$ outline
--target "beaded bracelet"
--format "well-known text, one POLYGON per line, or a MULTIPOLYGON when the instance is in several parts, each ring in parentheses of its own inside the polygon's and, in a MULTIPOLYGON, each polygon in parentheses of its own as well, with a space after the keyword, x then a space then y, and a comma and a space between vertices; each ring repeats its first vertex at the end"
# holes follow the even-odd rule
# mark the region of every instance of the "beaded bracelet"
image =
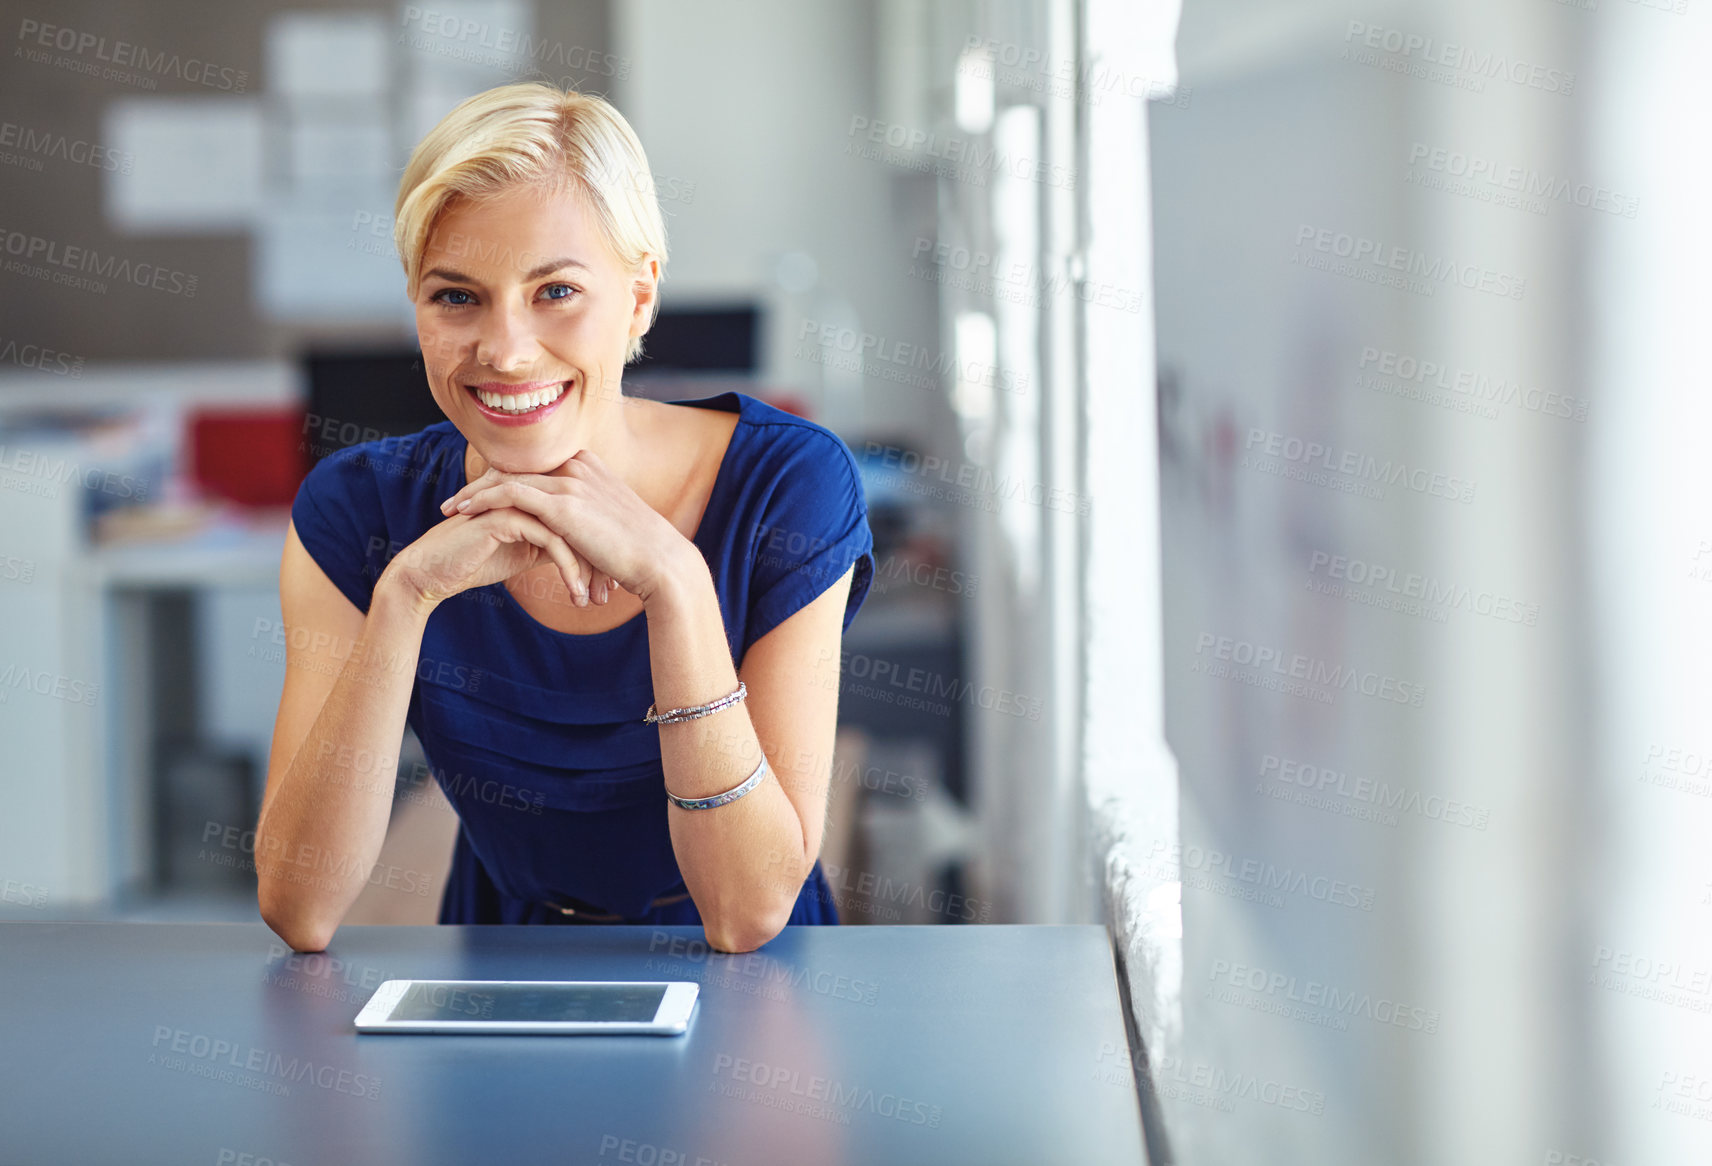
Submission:
POLYGON ((644 718, 645 723, 658 724, 667 724, 696 719, 706 716, 745 699, 747 694, 746 685, 741 680, 735 691, 707 704, 669 710, 663 713, 655 713, 655 706, 652 702, 644 718))
POLYGON ((753 773, 739 785, 725 792, 703 798, 680 798, 667 790, 666 795, 670 801, 685 810, 695 810, 716 807, 734 801, 748 793, 759 785, 769 768, 764 753, 760 762, 753 773))

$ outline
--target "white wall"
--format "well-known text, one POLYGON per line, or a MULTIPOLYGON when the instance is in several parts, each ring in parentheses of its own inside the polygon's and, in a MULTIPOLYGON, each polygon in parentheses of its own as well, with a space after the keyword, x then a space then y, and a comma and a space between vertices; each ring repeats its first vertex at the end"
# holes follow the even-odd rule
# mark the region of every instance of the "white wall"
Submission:
POLYGON ((1597 844, 1578 851, 1571 891, 1592 909, 1572 966, 1597 1053, 1584 1061, 1589 1093, 1599 1098, 1614 1161, 1687 1162, 1712 1161, 1712 1022, 1712 862, 1707 841, 1712 824, 1712 490, 1705 341, 1712 307, 1705 276, 1712 263, 1712 223, 1705 209, 1710 167, 1693 122, 1666 114, 1712 106, 1705 60, 1711 32, 1704 7, 1686 12, 1621 6, 1602 35, 1590 70, 1601 94, 1588 160, 1593 173, 1638 199, 1637 213, 1596 238, 1586 261, 1606 291, 1587 305, 1591 350, 1586 374, 1600 414, 1589 428, 1588 539, 1582 569, 1590 579, 1598 665, 1582 675, 1601 711, 1589 808, 1598 824, 1597 844))
POLYGON ((1152 118, 1159 354, 1177 390, 1167 397, 1165 499, 1167 732, 1183 771, 1185 1067, 1248 1074, 1321 1096, 1322 1114, 1237 1102, 1239 1116, 1167 1098, 1180 1160, 1439 1163, 1547 1161, 1550 1150, 1604 1159, 1568 982, 1580 952, 1573 872, 1591 712, 1580 674, 1588 649, 1581 569, 1579 454, 1588 426, 1509 404, 1490 417, 1364 387, 1363 351, 1387 351, 1577 396, 1577 248, 1614 224, 1568 204, 1538 215, 1422 186, 1406 178, 1416 142, 1578 178, 1580 99, 1502 80, 1458 87, 1360 59, 1345 59, 1351 21, 1575 71, 1589 14, 1558 5, 1336 3, 1294 8, 1205 0, 1187 5, 1178 49, 1188 108, 1156 107, 1152 118), (1312 591, 1315 553, 1348 557, 1539 606, 1532 627, 1461 609, 1439 619, 1312 591), (1303 226, 1527 278, 1521 300, 1442 283, 1421 294, 1307 266, 1303 226), (1473 501, 1461 504, 1391 484, 1380 499, 1267 472, 1248 439, 1254 429, 1475 482, 1473 501), (1208 635, 1425 687, 1419 708, 1340 690, 1330 704, 1195 670, 1216 660, 1208 635), (1262 767, 1270 756, 1473 805, 1490 816, 1483 830, 1404 813, 1390 826, 1345 811, 1373 808, 1334 792, 1318 804, 1262 767), (1343 1029, 1285 1014, 1285 990, 1223 994, 1232 967, 1262 969, 1260 983, 1322 984, 1436 1013, 1434 1033, 1349 1017, 1343 1029), (1252 865, 1344 881, 1372 899, 1365 909, 1289 892, 1270 903, 1238 874, 1252 865))
POLYGON ((666 302, 759 297, 777 310, 765 348, 764 383, 798 388, 823 408, 817 418, 851 441, 872 430, 933 437, 948 432, 948 413, 939 393, 873 379, 850 385, 850 394, 819 402, 820 367, 802 356, 812 342, 799 339, 805 321, 835 323, 902 343, 933 344, 936 338, 933 285, 907 277, 914 238, 932 232, 933 182, 846 152, 853 117, 878 118, 875 11, 869 6, 759 0, 736 7, 677 0, 643 0, 614 5, 614 52, 632 62, 630 76, 618 82, 613 97, 642 140, 658 182, 666 194, 694 183, 693 196, 665 200, 670 254, 664 291, 666 302), (793 251, 811 256, 819 276, 815 289, 793 294, 780 287, 773 276, 780 258, 793 251))

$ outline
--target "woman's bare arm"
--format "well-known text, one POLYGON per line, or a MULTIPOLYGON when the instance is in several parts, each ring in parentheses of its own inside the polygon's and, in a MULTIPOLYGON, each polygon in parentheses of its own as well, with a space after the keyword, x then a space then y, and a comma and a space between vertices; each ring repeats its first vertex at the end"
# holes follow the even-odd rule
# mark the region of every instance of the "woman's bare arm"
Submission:
MULTIPOLYGON (((691 812, 668 804, 668 823, 677 862, 699 911, 710 946, 729 952, 753 951, 781 931, 819 854, 824 828, 836 725, 842 622, 854 570, 847 570, 838 582, 750 646, 740 676, 748 689, 747 700, 701 718, 659 727, 665 781, 670 792, 684 798, 706 797, 733 787, 747 777, 765 751, 773 774, 746 796, 725 805, 691 812)), ((661 710, 704 703, 733 690, 737 683, 715 587, 698 551, 648 602, 647 619, 656 705, 661 710)))
POLYGON ((382 574, 366 616, 340 592, 305 550, 292 527, 288 531, 279 580, 286 641, 286 678, 270 752, 268 776, 255 838, 258 903, 264 922, 296 951, 322 951, 370 875, 382 847, 391 813, 397 759, 429 606, 382 574))
POLYGON ((367 615, 357 610, 312 560, 291 527, 282 559, 281 600, 287 639, 287 677, 270 756, 269 776, 256 833, 258 898, 263 920, 296 950, 322 950, 374 869, 389 821, 400 744, 428 617, 439 603, 466 590, 498 583, 549 559, 569 574, 577 562, 562 538, 530 514, 507 507, 471 517, 456 514, 431 527, 392 559, 376 582, 367 615))

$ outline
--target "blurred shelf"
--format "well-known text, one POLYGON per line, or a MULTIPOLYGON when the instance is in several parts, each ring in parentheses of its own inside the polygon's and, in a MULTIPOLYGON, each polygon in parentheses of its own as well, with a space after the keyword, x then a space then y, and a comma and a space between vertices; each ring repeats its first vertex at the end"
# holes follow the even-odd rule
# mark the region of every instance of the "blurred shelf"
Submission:
POLYGON ((86 562, 97 585, 125 587, 224 586, 265 585, 277 581, 289 515, 284 509, 243 520, 222 519, 187 537, 98 545, 88 553, 86 562))

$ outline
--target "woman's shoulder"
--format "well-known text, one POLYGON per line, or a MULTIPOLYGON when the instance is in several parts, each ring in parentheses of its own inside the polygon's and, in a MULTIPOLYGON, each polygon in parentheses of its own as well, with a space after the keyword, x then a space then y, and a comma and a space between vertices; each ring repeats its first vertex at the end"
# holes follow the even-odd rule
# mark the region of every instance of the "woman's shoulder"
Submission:
POLYGON ((727 395, 736 398, 741 422, 774 435, 780 439, 812 443, 828 443, 845 449, 845 443, 832 430, 805 416, 748 394, 734 392, 727 395))
POLYGON ((742 394, 735 394, 743 413, 750 457, 744 467, 740 517, 733 522, 746 565, 746 615, 741 652, 797 611, 850 570, 854 571, 843 623, 846 629, 863 602, 873 575, 872 539, 858 462, 845 441, 822 424, 742 394))
POLYGON ((461 437, 448 420, 411 434, 361 442, 327 454, 306 474, 291 505, 291 522, 301 543, 321 568, 361 610, 367 610, 368 592, 392 554, 420 536, 438 517, 438 502, 461 486, 461 437))
POLYGON ((857 460, 846 442, 823 424, 747 394, 731 392, 707 399, 710 403, 730 398, 729 410, 740 415, 733 443, 743 438, 740 446, 746 475, 792 480, 795 489, 860 495, 860 475, 857 460))

